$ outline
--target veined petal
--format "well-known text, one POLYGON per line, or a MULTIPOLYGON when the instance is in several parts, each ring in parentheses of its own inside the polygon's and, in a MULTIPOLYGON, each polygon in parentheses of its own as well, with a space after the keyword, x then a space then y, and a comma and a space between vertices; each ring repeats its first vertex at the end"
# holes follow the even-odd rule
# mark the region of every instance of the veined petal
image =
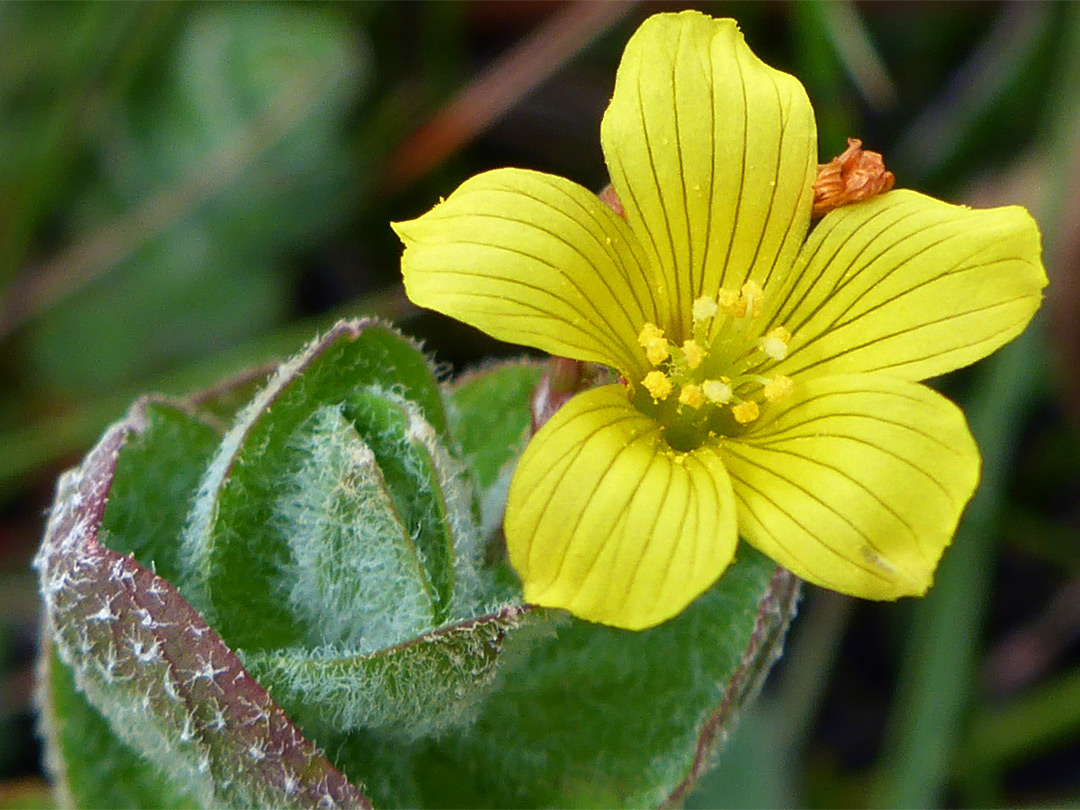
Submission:
POLYGON ((512 564, 523 579, 525 601, 568 610, 581 618, 629 629, 644 629, 674 616, 715 581, 733 558, 737 539, 734 503, 730 481, 718 455, 708 448, 683 454, 669 449, 658 424, 632 407, 622 386, 610 385, 580 393, 564 405, 529 443, 511 482, 504 525, 512 564))
POLYGON ((807 232, 816 170, 816 123, 803 86, 793 77, 764 65, 747 47, 735 22, 690 12, 651 16, 630 39, 618 70, 613 98, 601 125, 601 141, 613 183, 635 233, 639 235, 653 266, 661 270, 671 311, 666 322, 680 340, 688 336, 691 303, 701 295, 714 296, 722 285, 737 289, 750 277, 762 286, 789 269, 807 232))
POLYGON ((532 346, 556 355, 611 365, 634 379, 644 373, 645 359, 636 341, 644 323, 657 321, 656 307, 641 250, 629 227, 591 192, 564 178, 526 170, 504 169, 483 173, 465 182, 446 200, 418 219, 392 225, 406 247, 401 261, 406 291, 412 302, 459 319, 505 341, 532 346))
POLYGON ((739 511, 739 531, 750 543, 804 579, 834 590, 872 600, 923 594, 929 587, 939 558, 950 542, 961 514, 977 486, 980 458, 960 408, 925 386, 884 375, 838 375, 807 380, 783 409, 770 409, 744 438, 723 443, 721 452, 731 476, 739 511))
POLYGON ((1024 209, 1017 206, 973 211, 906 190, 894 191, 865 202, 840 208, 828 214, 811 234, 784 291, 765 303, 772 323, 784 325, 793 335, 787 359, 774 370, 787 375, 886 370, 890 375, 918 381, 975 362, 1022 332, 1038 307, 1047 278, 1041 262, 1040 239, 1036 223, 1024 209))

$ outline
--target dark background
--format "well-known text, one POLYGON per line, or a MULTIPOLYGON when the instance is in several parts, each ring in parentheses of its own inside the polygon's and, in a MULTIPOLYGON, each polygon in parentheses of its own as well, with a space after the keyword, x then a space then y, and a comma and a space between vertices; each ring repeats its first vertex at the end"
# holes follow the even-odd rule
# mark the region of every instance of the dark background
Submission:
MULTIPOLYGON (((140 392, 187 393, 257 363, 287 354, 339 317, 373 312, 393 320, 457 370, 487 355, 519 353, 441 317, 415 312, 398 285, 399 245, 386 223, 416 216, 480 169, 513 165, 558 173, 597 190, 607 182, 597 134, 622 47, 647 14, 688 6, 659 4, 420 2, 345 4, 0 4, 0 808, 44 801, 30 702, 37 625, 36 579, 29 569, 56 478, 140 392)), ((1044 309, 1026 336, 988 361, 938 383, 965 406, 985 456, 983 482, 928 599, 883 606, 808 588, 784 658, 714 772, 687 803, 692 806, 915 806, 1080 805, 1080 3, 718 3, 692 4, 717 16, 734 16, 759 57, 801 78, 817 111, 822 162, 841 152, 850 135, 883 154, 900 185, 973 206, 1022 203, 1040 220, 1050 284, 1044 309)))

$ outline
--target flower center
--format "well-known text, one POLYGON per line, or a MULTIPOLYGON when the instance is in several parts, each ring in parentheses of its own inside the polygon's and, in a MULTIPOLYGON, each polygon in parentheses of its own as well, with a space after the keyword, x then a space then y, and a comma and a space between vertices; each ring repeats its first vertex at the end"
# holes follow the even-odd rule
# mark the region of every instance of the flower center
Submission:
POLYGON ((669 340, 656 324, 646 323, 637 338, 652 369, 641 380, 634 397, 636 405, 664 425, 667 441, 674 449, 687 450, 700 446, 707 438, 737 434, 759 418, 762 408, 791 396, 795 384, 785 375, 768 376, 761 372, 786 357, 792 335, 781 325, 764 334, 755 325, 762 308, 763 290, 750 280, 739 290, 722 289, 716 298, 701 297, 692 303, 693 337, 678 345, 669 340))

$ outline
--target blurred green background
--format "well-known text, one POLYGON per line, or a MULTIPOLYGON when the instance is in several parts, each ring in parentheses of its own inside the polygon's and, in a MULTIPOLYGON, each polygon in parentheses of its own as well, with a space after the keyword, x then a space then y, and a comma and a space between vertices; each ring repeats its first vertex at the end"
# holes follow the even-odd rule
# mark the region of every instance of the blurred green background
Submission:
MULTIPOLYGON (((644 16, 686 4, 374 2, 359 4, 0 4, 0 806, 38 806, 45 800, 31 705, 37 622, 36 580, 29 569, 56 478, 141 391, 183 394, 289 353, 340 316, 378 313, 423 339, 439 360, 458 370, 488 355, 520 352, 408 305, 398 283, 399 245, 386 223, 419 214, 474 172, 506 164, 556 172, 597 190, 607 182, 597 134, 623 44, 644 16)), ((860 603, 809 587, 786 654, 720 761, 687 806, 1080 806, 1080 3, 719 3, 693 6, 739 20, 750 46, 767 62, 799 76, 817 109, 822 162, 841 152, 849 135, 884 155, 899 184, 972 206, 1023 203, 1040 222, 1051 285, 1040 318, 1024 337, 980 365, 939 382, 965 407, 984 454, 983 482, 927 599, 891 605, 860 603)))

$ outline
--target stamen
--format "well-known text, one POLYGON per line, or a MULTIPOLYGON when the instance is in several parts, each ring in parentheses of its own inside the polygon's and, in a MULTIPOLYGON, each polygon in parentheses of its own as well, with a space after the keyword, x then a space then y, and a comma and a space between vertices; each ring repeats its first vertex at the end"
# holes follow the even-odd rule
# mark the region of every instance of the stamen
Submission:
POLYGON ((710 402, 717 404, 723 404, 729 402, 733 395, 733 391, 730 385, 730 381, 725 378, 719 380, 713 379, 707 380, 702 384, 701 389, 706 399, 710 402))
POLYGON ((759 347, 773 359, 779 361, 786 358, 791 337, 787 329, 782 326, 772 329, 759 343, 759 347))
POLYGON ((718 296, 718 309, 727 315, 734 317, 741 317, 745 312, 745 305, 741 301, 738 291, 726 289, 720 289, 718 296), (740 308, 741 302, 744 305, 740 308))
POLYGON ((706 350, 695 340, 691 339, 684 342, 682 346, 682 350, 686 365, 688 369, 693 370, 698 368, 704 360, 707 355, 706 350))
POLYGON ((754 281, 747 281, 742 287, 741 291, 740 302, 744 304, 744 311, 738 316, 741 317, 748 314, 751 317, 757 317, 761 311, 763 299, 763 292, 760 286, 754 281))
POLYGON ((649 361, 652 365, 656 366, 666 360, 670 355, 669 345, 665 339, 655 339, 645 346, 646 356, 649 361))
POLYGON ((732 406, 732 415, 739 424, 746 425, 756 420, 760 413, 759 405, 753 401, 744 401, 732 406))
POLYGON ((794 383, 790 378, 783 375, 777 375, 764 386, 763 392, 766 399, 771 402, 777 402, 791 395, 794 390, 794 383))
POLYGON ((660 364, 670 356, 669 343, 664 337, 664 330, 651 323, 646 322, 643 327, 638 337, 638 342, 645 350, 646 356, 650 363, 655 366, 660 364))
POLYGON ((655 339, 664 339, 664 330, 650 322, 646 322, 638 336, 638 343, 643 346, 655 339))
POLYGON ((669 378, 661 371, 655 370, 647 373, 643 379, 642 384, 652 397, 655 402, 665 399, 672 393, 673 386, 669 378))
POLYGON ((701 408, 705 402, 705 396, 702 391, 702 388, 695 384, 690 383, 683 386, 679 395, 679 403, 690 407, 696 410, 701 408))
POLYGON ((715 316, 719 310, 716 300, 703 296, 694 301, 692 307, 692 317, 695 322, 703 322, 715 316))
POLYGON ((763 355, 778 363, 788 356, 792 335, 785 326, 775 326, 763 335, 759 324, 751 324, 763 311, 764 291, 756 281, 748 280, 736 290, 720 289, 715 298, 699 297, 692 303, 693 331, 679 344, 668 339, 663 328, 649 321, 644 324, 637 338, 653 368, 639 382, 656 405, 667 402, 657 413, 663 420, 671 419, 669 440, 680 447, 698 442, 723 430, 722 425, 746 427, 759 419, 763 410, 793 395, 796 385, 788 376, 761 374, 770 364, 763 355), (720 410, 731 415, 721 417, 720 410), (729 376, 719 376, 722 369, 729 376), (709 373, 717 376, 704 379, 709 373))

